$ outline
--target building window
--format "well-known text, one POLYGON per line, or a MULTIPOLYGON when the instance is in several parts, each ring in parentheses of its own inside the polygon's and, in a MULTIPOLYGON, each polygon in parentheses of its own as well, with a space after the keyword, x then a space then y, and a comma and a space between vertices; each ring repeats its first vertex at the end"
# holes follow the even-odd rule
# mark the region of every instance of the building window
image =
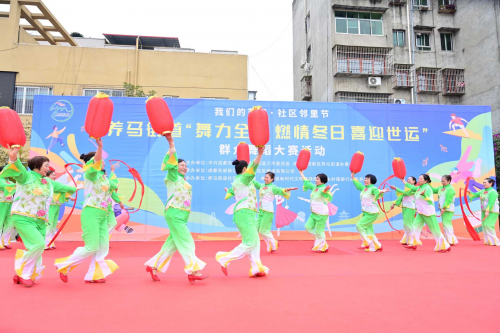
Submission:
POLYGON ((413 6, 416 7, 429 7, 429 5, 428 0, 413 0, 413 6))
POLYGON ((405 31, 403 30, 393 30, 393 45, 395 46, 404 47, 405 45, 405 31))
POLYGON ((393 77, 393 88, 403 89, 404 88, 411 88, 413 85, 413 65, 407 64, 394 64, 394 68, 395 74, 393 77))
POLYGON ((15 89, 14 104, 14 108, 18 114, 33 114, 34 98, 35 95, 52 95, 52 87, 23 86, 16 86, 15 89))
POLYGON ((392 100, 389 94, 362 93, 347 92, 336 92, 336 102, 343 102, 350 103, 354 102, 359 103, 392 103, 392 100))
POLYGON ((333 51, 333 65, 334 75, 353 76, 374 75, 388 75, 392 74, 392 56, 391 49, 387 48, 363 47, 337 45, 333 51))
POLYGON ((93 88, 91 89, 83 89, 83 96, 93 97, 99 93, 104 93, 110 96, 111 97, 123 97, 124 95, 124 90, 116 89, 107 89, 93 88))
POLYGON ((455 5, 455 0, 439 0, 438 3, 439 7, 440 6, 455 5))
POLYGON ((438 80, 437 81, 438 73, 438 68, 419 68, 416 72, 418 92, 429 93, 439 93, 438 80))
POLYGON ((443 95, 458 95, 465 94, 465 84, 464 69, 443 69, 441 73, 442 77, 443 85, 443 89, 442 91, 443 95))
POLYGON ((441 50, 446 51, 451 51, 453 50, 452 33, 442 33, 440 34, 441 40, 441 50))
POLYGON ((343 34, 354 34, 369 35, 382 36, 383 34, 382 13, 376 13, 341 11, 335 11, 336 23, 336 32, 343 34))
POLYGON ((416 40, 415 38, 417 50, 424 51, 429 51, 431 50, 430 43, 430 33, 416 33, 416 40))
POLYGON ((306 17, 305 22, 305 30, 307 34, 310 30, 310 15, 309 13, 306 17))

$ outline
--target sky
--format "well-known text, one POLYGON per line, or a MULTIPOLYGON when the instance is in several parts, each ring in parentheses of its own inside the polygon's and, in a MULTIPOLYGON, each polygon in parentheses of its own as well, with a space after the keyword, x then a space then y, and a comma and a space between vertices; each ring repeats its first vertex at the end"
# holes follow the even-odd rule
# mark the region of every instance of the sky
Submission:
POLYGON ((80 32, 86 37, 103 38, 102 33, 141 35, 169 37, 178 37, 182 48, 193 48, 198 52, 209 52, 213 50, 223 50, 236 51, 240 54, 248 55, 248 90, 257 90, 257 100, 278 100, 289 101, 293 100, 292 33, 292 0, 83 0, 42 0, 68 32, 80 32))

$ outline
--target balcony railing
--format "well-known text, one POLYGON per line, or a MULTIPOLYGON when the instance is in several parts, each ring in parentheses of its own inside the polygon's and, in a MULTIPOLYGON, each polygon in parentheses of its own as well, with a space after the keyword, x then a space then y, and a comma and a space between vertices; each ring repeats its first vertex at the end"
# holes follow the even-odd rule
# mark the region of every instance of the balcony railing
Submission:
POLYGON ((439 68, 433 68, 421 67, 416 70, 416 78, 417 92, 420 93, 435 94, 439 94, 441 90, 439 86, 439 68))
POLYGON ((389 76, 393 75, 393 63, 392 48, 368 47, 352 46, 336 45, 333 50, 333 76, 349 76, 353 77, 366 76, 389 76))
POLYGON ((393 81, 393 89, 408 89, 414 87, 414 82, 413 65, 409 64, 394 64, 394 75, 392 79, 393 81))
POLYGON ((311 100, 312 98, 312 76, 308 75, 310 76, 304 76, 301 80, 301 99, 304 100, 311 100))
POLYGON ((465 94, 465 84, 464 69, 444 69, 441 71, 442 83, 443 84, 442 91, 442 95, 461 95, 465 94))
POLYGON ((442 3, 440 2, 438 9, 438 13, 447 14, 454 14, 457 10, 456 5, 456 1, 443 1, 442 3))

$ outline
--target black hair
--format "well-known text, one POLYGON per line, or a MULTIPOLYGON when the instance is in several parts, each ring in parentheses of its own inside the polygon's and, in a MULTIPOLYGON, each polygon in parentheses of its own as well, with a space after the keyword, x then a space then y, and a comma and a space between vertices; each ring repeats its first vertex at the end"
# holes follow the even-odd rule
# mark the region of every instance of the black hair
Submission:
POLYGON ((235 166, 235 171, 238 175, 242 173, 244 168, 247 167, 248 167, 248 163, 246 161, 242 160, 234 160, 231 164, 235 166))
POLYGON ((367 174, 365 177, 365 178, 369 178, 370 180, 370 184, 375 185, 377 183, 377 179, 376 176, 375 176, 371 174, 367 174))
POLYGON ((4 168, 4 166, 0 166, 0 172, 2 172, 4 168))
POLYGON ((184 162, 186 161, 183 159, 181 159, 179 158, 178 160, 178 164, 184 162))
POLYGON ((105 176, 107 174, 106 169, 104 169, 100 170, 104 173, 105 176))
POLYGON ((89 161, 95 156, 96 152, 90 152, 86 154, 81 154, 80 159, 83 160, 86 164, 89 161))
POLYGON ((431 181, 430 176, 426 174, 422 174, 421 176, 423 177, 426 183, 431 183, 431 181))
POLYGON ((322 184, 326 184, 328 182, 328 178, 327 175, 326 175, 322 173, 315 176, 318 177, 320 180, 322 184))
POLYGON ((409 178, 414 179, 412 180, 416 183, 415 184, 417 183, 417 179, 413 176, 409 176, 409 178))
POLYGON ((274 182, 275 176, 276 175, 272 172, 268 171, 267 173, 266 171, 266 175, 269 175, 271 177, 272 181, 273 182, 274 182))
POLYGON ((48 177, 52 174, 56 172, 52 170, 49 170, 46 175, 46 177, 48 177))
POLYGON ((485 178, 485 180, 493 186, 495 185, 495 180, 494 180, 491 178, 485 178))
POLYGON ((44 156, 36 156, 28 160, 28 165, 29 169, 33 171, 36 169, 40 170, 44 163, 51 161, 46 157, 44 156))
POLYGON ((444 175, 441 177, 445 179, 449 182, 451 182, 452 178, 450 175, 444 175))

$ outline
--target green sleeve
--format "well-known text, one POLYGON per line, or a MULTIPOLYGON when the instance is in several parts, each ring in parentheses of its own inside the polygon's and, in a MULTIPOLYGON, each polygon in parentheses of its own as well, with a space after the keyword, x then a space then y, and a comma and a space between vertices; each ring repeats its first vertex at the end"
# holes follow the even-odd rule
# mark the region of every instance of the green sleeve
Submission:
POLYGON ((489 212, 493 212, 493 209, 496 202, 498 198, 498 193, 493 188, 490 192, 489 190, 488 202, 488 206, 487 209, 489 212))
POLYGON ((70 195, 74 194, 76 191, 76 187, 68 185, 63 185, 62 183, 55 181, 50 180, 49 178, 45 178, 52 182, 53 189, 54 193, 61 193, 66 194, 66 193, 70 195))
POLYGON ((361 191, 365 189, 365 186, 360 183, 357 179, 353 179, 353 183, 357 190, 361 191))
POLYGON ((257 164, 252 161, 245 172, 245 173, 242 174, 241 181, 243 184, 247 186, 254 180, 259 164, 257 164))
POLYGON ((379 189, 374 186, 372 189, 371 193, 375 196, 375 200, 377 200, 381 198, 382 198, 384 193, 382 193, 379 189))
POLYGON ((314 190, 315 186, 315 185, 310 182, 309 180, 305 179, 303 181, 303 191, 306 192, 308 191, 306 190, 314 190))
POLYGON ((283 188, 278 187, 274 185, 272 185, 272 190, 274 195, 280 195, 287 199, 289 199, 291 195, 290 191, 285 191, 285 189, 283 188))
POLYGON ((170 181, 175 182, 177 181, 179 177, 178 168, 178 161, 177 154, 175 151, 174 153, 170 155, 167 153, 162 163, 161 170, 162 171, 168 171, 168 173, 165 179, 165 181, 170 181))
POLYGON ((226 194, 225 200, 226 200, 233 197, 234 196, 234 192, 233 188, 232 188, 228 189, 228 190, 226 194))
POLYGON ((398 193, 398 195, 397 199, 394 204, 395 204, 395 206, 401 207, 402 201, 405 196, 405 195, 401 193, 402 194, 398 193))
POLYGON ((396 187, 396 192, 398 196, 405 194, 406 193, 402 190, 396 187))
POLYGON ((110 188, 111 190, 115 190, 118 189, 119 182, 117 176, 116 177, 115 173, 111 172, 111 174, 109 178, 110 188))
POLYGON ((95 162, 93 158, 91 160, 86 163, 83 167, 85 174, 84 173, 85 178, 93 182, 96 181, 99 173, 102 169, 102 160, 98 161, 100 162, 95 162))
POLYGON ((0 178, 0 191, 5 191, 5 188, 7 184, 5 179, 4 178, 0 178))
POLYGON ((252 182, 258 191, 259 190, 260 190, 263 185, 264 184, 260 183, 254 179, 253 178, 252 182))
POLYGON ((3 171, 0 173, 0 177, 3 178, 12 178, 18 183, 22 185, 28 182, 30 178, 29 175, 28 171, 26 169, 22 164, 20 159, 19 158, 14 162, 16 163, 10 163, 4 167, 3 171))
POLYGON ((411 190, 416 191, 418 190, 418 186, 417 186, 410 184, 408 183, 409 182, 405 183, 405 188, 407 188, 411 190))
POLYGON ((425 200, 426 201, 431 205, 435 204, 434 203, 433 198, 433 192, 432 187, 431 189, 430 186, 425 190, 424 194, 425 200))
POLYGON ((456 193, 454 188, 453 187, 449 187, 447 190, 445 198, 445 203, 444 201, 443 209, 448 209, 453 202, 454 202, 455 196, 456 193))
POLYGON ((113 200, 118 203, 121 203, 122 202, 121 198, 116 191, 113 191, 111 194, 111 196, 112 200, 113 200))
POLYGON ((471 200, 475 199, 481 195, 484 191, 485 190, 481 190, 475 193, 471 192, 471 195, 470 193, 469 197, 471 200))
POLYGON ((441 186, 437 187, 433 187, 430 185, 429 185, 432 190, 433 194, 438 194, 439 192, 443 187, 441 186))
POLYGON ((322 196, 328 201, 326 202, 331 202, 333 198, 333 197, 330 191, 326 189, 326 186, 322 191, 322 196))

